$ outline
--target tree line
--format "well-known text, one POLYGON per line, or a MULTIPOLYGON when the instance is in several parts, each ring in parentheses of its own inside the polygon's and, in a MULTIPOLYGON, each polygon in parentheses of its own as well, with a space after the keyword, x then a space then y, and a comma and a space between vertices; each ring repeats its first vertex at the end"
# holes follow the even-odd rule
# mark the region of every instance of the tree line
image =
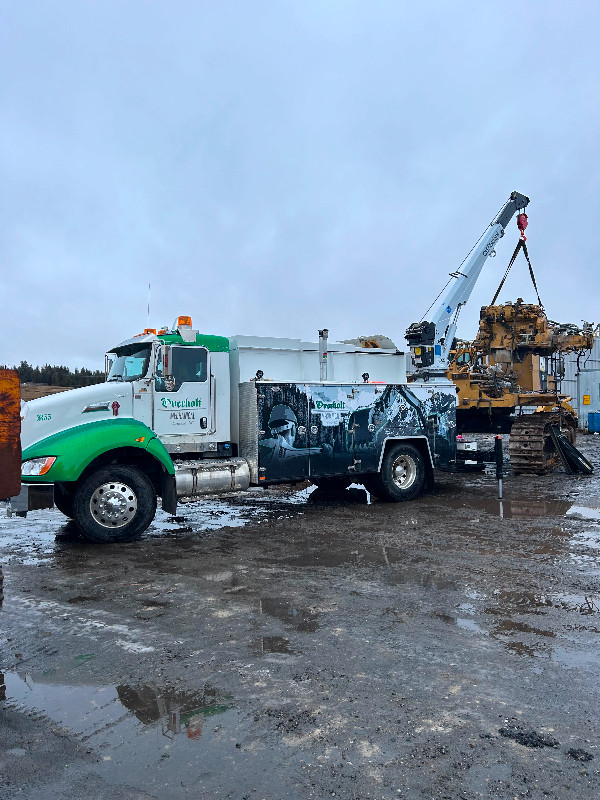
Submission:
MULTIPOLYGON (((11 367, 18 372, 21 383, 43 384, 53 386, 78 387, 104 382, 105 378, 105 371, 97 370, 92 371, 84 367, 73 371, 68 367, 60 365, 51 365, 47 364, 41 367, 31 365, 26 361, 21 361, 20 365, 11 367)), ((0 368, 9 369, 7 365, 2 365, 0 368)))

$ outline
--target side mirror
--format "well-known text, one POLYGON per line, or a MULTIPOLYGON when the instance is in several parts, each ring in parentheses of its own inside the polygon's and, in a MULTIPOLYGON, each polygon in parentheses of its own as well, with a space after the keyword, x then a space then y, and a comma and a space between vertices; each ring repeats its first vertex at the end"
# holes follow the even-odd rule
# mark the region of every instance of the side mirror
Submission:
POLYGON ((172 358, 172 347, 169 345, 162 345, 161 348, 162 372, 163 379, 171 378, 173 377, 172 358))
POLYGON ((105 356, 105 379, 107 379, 115 359, 115 353, 107 353, 105 356))

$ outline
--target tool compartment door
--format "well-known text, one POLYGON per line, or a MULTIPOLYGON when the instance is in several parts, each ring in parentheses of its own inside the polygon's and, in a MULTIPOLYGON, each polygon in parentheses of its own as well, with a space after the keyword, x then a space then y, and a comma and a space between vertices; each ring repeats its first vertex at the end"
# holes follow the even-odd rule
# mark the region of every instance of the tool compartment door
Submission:
POLYGON ((309 446, 310 452, 310 476, 323 477, 352 475, 354 471, 348 469, 354 465, 353 446, 353 436, 348 424, 352 412, 355 390, 351 385, 336 385, 326 384, 310 386, 309 446))
POLYGON ((308 417, 309 419, 307 387, 303 384, 274 384, 257 382, 258 424, 259 482, 284 482, 292 480, 306 480, 309 474, 308 417))

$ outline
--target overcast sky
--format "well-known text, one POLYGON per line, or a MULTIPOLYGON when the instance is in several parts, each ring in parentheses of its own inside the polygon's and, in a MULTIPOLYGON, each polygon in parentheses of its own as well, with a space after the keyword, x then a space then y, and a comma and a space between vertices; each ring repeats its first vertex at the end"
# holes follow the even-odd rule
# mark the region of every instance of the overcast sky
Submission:
MULTIPOLYGON (((597 232, 600 218, 599 129, 600 4, 596 2, 405 2, 401 0, 267 0, 153 2, 137 0, 0 0, 0 304, 0 362, 103 367, 103 351, 147 326, 148 282, 151 286, 151 327, 170 324, 177 314, 192 314, 194 326, 207 333, 288 336, 314 340, 319 327, 329 327, 332 340, 382 332, 403 346, 406 326, 421 316, 514 188, 530 197, 528 246, 548 316, 563 321, 600 320, 597 232)), ((459 337, 475 335, 480 306, 490 302, 518 238, 514 220, 485 269, 461 318, 459 337)), ((525 261, 520 257, 499 299, 535 301, 525 261)))

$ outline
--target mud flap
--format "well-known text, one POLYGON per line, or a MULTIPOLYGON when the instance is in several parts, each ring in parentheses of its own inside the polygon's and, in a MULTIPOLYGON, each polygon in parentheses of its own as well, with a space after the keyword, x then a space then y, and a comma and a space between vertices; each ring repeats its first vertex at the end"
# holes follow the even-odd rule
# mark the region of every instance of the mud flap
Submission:
POLYGON ((177 509, 177 496, 175 475, 163 474, 161 481, 161 489, 162 509, 175 516, 177 509))

